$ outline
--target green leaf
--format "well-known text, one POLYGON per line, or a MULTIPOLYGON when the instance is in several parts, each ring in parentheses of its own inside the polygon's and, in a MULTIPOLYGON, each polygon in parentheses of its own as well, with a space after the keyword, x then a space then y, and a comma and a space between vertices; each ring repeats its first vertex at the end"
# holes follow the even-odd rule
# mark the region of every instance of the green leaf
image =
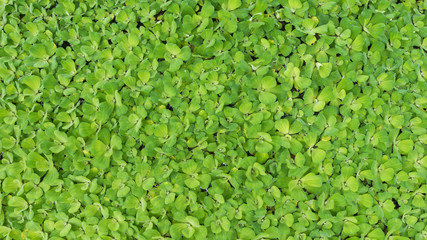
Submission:
POLYGON ((310 172, 302 178, 301 179, 302 185, 305 189, 307 187, 311 188, 315 187, 313 188, 321 187, 323 182, 321 176, 315 174, 310 172))
POLYGON ((351 45, 351 49, 355 51, 359 51, 359 52, 363 50, 365 40, 364 39, 362 34, 359 34, 353 41, 351 45))
POLYGON ((408 139, 400 141, 397 143, 397 147, 400 153, 406 155, 413 149, 414 143, 412 140, 408 139))
POLYGON ((261 86, 262 90, 261 88, 262 92, 264 90, 268 90, 274 88, 277 84, 276 80, 273 77, 269 76, 265 76, 267 77, 262 78, 261 82, 261 86))
POLYGON ((244 102, 239 106, 239 110, 244 114, 247 114, 251 112, 253 104, 251 103, 253 102, 244 102))
POLYGON ((188 227, 182 230, 182 232, 183 236, 187 238, 191 238, 194 234, 195 233, 195 229, 192 227, 188 227))
POLYGON ((3 118, 8 117, 12 115, 8 110, 1 108, 0 109, 0 118, 3 118))
POLYGON ((122 188, 120 188, 117 192, 117 197, 122 198, 128 195, 130 191, 130 188, 126 186, 122 188))
POLYGON ((209 2, 205 2, 203 5, 200 13, 201 17, 205 18, 205 19, 210 17, 213 13, 214 15, 215 10, 214 6, 209 2))
POLYGON ((266 153, 270 152, 273 148, 273 147, 270 143, 263 141, 259 141, 256 145, 255 149, 257 149, 255 150, 261 153, 266 153))
POLYGON ((184 231, 187 227, 186 224, 180 223, 173 223, 170 229, 170 234, 173 239, 179 239, 182 235, 183 229, 184 231))
POLYGON ((175 59, 174 58, 170 64, 169 69, 170 72, 174 72, 178 71, 181 66, 182 66, 183 62, 183 60, 178 58, 175 59))
POLYGON ((22 211, 28 208, 28 204, 23 197, 14 196, 10 198, 8 202, 8 206, 12 207, 17 209, 17 211, 22 211))
POLYGON ((25 77, 22 80, 22 82, 30 88, 35 91, 39 90, 41 83, 41 78, 38 76, 33 75, 25 77))
POLYGON ((332 64, 330 63, 318 63, 319 67, 318 68, 319 74, 321 78, 326 78, 330 75, 332 68, 332 64))
POLYGON ((155 178, 149 178, 145 180, 143 184, 143 186, 142 184, 144 190, 149 190, 154 186, 155 182, 155 178))
POLYGON ((142 71, 138 72, 138 77, 142 82, 147 83, 150 79, 151 76, 149 71, 142 71))
POLYGON ((68 141, 68 137, 66 133, 61 131, 55 130, 54 133, 55 137, 59 142, 63 143, 67 143, 68 141))
POLYGON ((131 47, 135 47, 138 46, 139 42, 139 39, 137 35, 136 34, 132 34, 132 33, 128 35, 128 42, 131 47))
POLYGON ((199 221, 196 217, 190 216, 186 216, 185 219, 185 221, 189 223, 194 227, 200 227, 199 221))
POLYGON ((200 186, 200 182, 198 180, 194 179, 187 179, 183 182, 185 182, 186 186, 190 188, 191 189, 192 189, 196 188, 200 186))
POLYGON ((2 184, 2 188, 3 192, 8 193, 12 193, 18 190, 22 184, 20 180, 9 177, 7 177, 3 180, 2 184))
POLYGON ((390 122, 393 126, 393 127, 397 128, 401 128, 403 126, 404 122, 404 116, 402 115, 395 115, 397 116, 392 116, 390 122))
POLYGON ((161 125, 159 125, 156 129, 154 133, 155 136, 158 137, 163 138, 168 136, 168 129, 167 125, 163 124, 161 125))
POLYGON ((378 23, 368 28, 368 33, 373 37, 376 39, 380 38, 384 33, 385 29, 385 24, 383 23, 378 23))
POLYGON ((309 87, 311 85, 312 81, 308 78, 302 77, 298 77, 297 79, 296 77, 295 84, 298 89, 305 89, 309 87))
POLYGON ((381 181, 388 182, 386 181, 391 181, 393 178, 395 174, 394 169, 392 168, 388 168, 380 172, 380 175, 381 181))
POLYGON ((291 124, 289 131, 290 134, 295 134, 300 132, 303 128, 303 127, 300 121, 296 120, 291 124))
POLYGON ((242 239, 254 239, 256 235, 253 229, 252 229, 248 227, 243 227, 245 228, 240 229, 239 234, 239 238, 242 239))
POLYGON ((366 208, 371 208, 373 204, 373 199, 371 195, 369 194, 362 194, 364 195, 360 195, 357 200, 358 204, 366 208))
POLYGON ((45 59, 49 57, 49 56, 44 45, 42 44, 35 44, 29 48, 29 53, 30 51, 31 56, 36 57, 34 58, 45 59))
POLYGON ((39 154, 35 152, 32 152, 28 154, 28 158, 29 164, 30 166, 34 164, 34 165, 38 171, 40 171, 44 172, 48 170, 49 170, 49 162, 43 157, 39 154))
POLYGON ((290 8, 294 10, 298 9, 302 7, 302 4, 300 0, 288 0, 290 8))
POLYGON ((225 216, 221 217, 221 227, 222 227, 224 231, 228 232, 230 229, 230 221, 226 218, 228 217, 225 216))
POLYGON ((98 157, 104 155, 106 152, 106 146, 103 142, 99 140, 95 140, 92 145, 91 152, 93 156, 98 157))
POLYGON ((315 112, 319 112, 324 109, 324 108, 326 104, 324 101, 317 101, 319 102, 315 102, 315 104, 313 106, 313 111, 315 112))
POLYGON ((383 231, 379 228, 375 228, 375 229, 371 231, 368 235, 369 238, 376 239, 384 239, 385 237, 385 235, 383 231))
POLYGON ((62 237, 66 236, 70 231, 72 226, 70 225, 72 224, 66 224, 62 230, 60 231, 59 235, 62 237))
POLYGON ((4 226, 0 226, 0 237, 7 239, 6 238, 6 236, 8 236, 12 229, 11 229, 8 227, 4 226))
POLYGON ((286 214, 284 217, 284 221, 287 226, 290 227, 292 226, 294 222, 294 218, 292 214, 290 213, 286 214))
POLYGON ((71 122, 72 120, 72 119, 69 114, 68 114, 64 112, 61 112, 56 115, 56 120, 63 122, 71 122))
POLYGON ((228 0, 228 10, 232 11, 240 7, 242 4, 241 0, 228 0))
POLYGON ((177 55, 181 52, 181 50, 176 44, 172 43, 167 43, 165 46, 167 51, 171 54, 176 56, 177 55))
POLYGON ((336 98, 334 93, 334 89, 328 86, 329 87, 325 87, 320 93, 317 100, 327 102, 334 100, 336 98))
POLYGON ((87 137, 93 135, 97 130, 96 124, 94 123, 91 124, 86 122, 81 122, 79 125, 79 135, 82 137, 87 137))
POLYGON ((397 218, 392 218, 394 219, 390 219, 387 223, 387 224, 388 229, 387 236, 393 235, 392 234, 399 231, 403 224, 402 220, 401 220, 397 218))
POLYGON ((346 183, 347 187, 353 192, 357 192, 359 187, 359 185, 358 181, 355 177, 351 176, 347 179, 346 183))
POLYGON ((312 160, 314 164, 318 165, 322 163, 326 156, 326 152, 323 150, 318 148, 314 148, 316 149, 313 149, 311 155, 312 153, 312 160))
POLYGON ((268 92, 261 92, 259 96, 259 98, 260 102, 265 103, 263 104, 269 105, 275 102, 277 98, 276 95, 273 94, 268 92))
POLYGON ((416 194, 418 195, 415 195, 412 201, 412 205, 413 205, 418 208, 422 209, 426 207, 427 203, 426 205, 425 200, 420 194, 416 194))
POLYGON ((288 134, 289 130, 289 121, 286 119, 281 119, 275 122, 275 127, 280 133, 284 134, 288 134))
POLYGON ((354 223, 350 222, 351 221, 348 221, 344 222, 342 234, 351 236, 356 235, 359 231, 360 230, 359 226, 354 223))
POLYGON ((59 180, 59 174, 57 169, 53 167, 50 167, 46 175, 43 180, 44 183, 51 186, 56 185, 62 181, 63 180, 59 180))
POLYGON ((112 148, 117 150, 121 150, 123 146, 122 145, 122 141, 120 137, 116 135, 113 135, 111 139, 111 143, 110 144, 112 148))
POLYGON ((8 69, 2 68, 0 66, 0 77, 3 79, 7 79, 13 76, 14 75, 13 71, 12 71, 8 69))

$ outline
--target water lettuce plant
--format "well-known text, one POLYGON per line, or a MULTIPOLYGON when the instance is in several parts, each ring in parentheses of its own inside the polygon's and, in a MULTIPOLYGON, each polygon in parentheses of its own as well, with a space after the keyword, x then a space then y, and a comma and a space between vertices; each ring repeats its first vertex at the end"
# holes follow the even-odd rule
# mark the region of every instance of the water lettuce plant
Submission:
POLYGON ((105 239, 288 239, 360 239, 427 240, 427 147, 427 54, 427 1, 419 0, 97 0, 0 0, 0 239, 105 239))

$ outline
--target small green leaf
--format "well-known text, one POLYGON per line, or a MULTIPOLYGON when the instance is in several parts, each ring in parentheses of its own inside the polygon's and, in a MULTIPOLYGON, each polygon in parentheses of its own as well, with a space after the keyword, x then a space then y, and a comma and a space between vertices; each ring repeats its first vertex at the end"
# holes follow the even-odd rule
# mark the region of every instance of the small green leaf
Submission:
POLYGON ((168 129, 167 125, 163 124, 161 125, 159 125, 156 129, 154 133, 156 137, 158 137, 163 138, 168 136, 168 129))
POLYGON ((2 188, 3 192, 8 193, 12 193, 18 190, 19 188, 22 184, 20 180, 9 177, 7 177, 3 180, 2 184, 2 188))
POLYGON ((232 11, 240 7, 242 4, 241 0, 228 0, 228 10, 232 11))
POLYGON ((100 156, 104 155, 106 152, 106 146, 103 142, 99 140, 95 140, 93 144, 92 145, 92 152, 93 156, 99 157, 100 156))
POLYGON ((41 82, 41 78, 38 76, 33 75, 25 77, 22 80, 22 82, 30 88, 35 91, 39 90, 41 82))
POLYGON ((71 122, 72 120, 69 114, 68 114, 64 112, 61 112, 57 114, 56 119, 57 120, 63 122, 71 122))
POLYGON ((315 174, 310 172, 302 178, 301 179, 302 185, 304 188, 307 187, 321 187, 322 185, 323 180, 322 180, 321 176, 315 174))
POLYGON ((347 180, 346 183, 347 187, 353 192, 357 192, 359 187, 359 185, 358 181, 354 176, 350 176, 347 180))
POLYGON ((269 105, 275 102, 277 98, 276 95, 273 94, 268 92, 262 92, 261 94, 260 92, 259 98, 260 102, 265 103, 263 104, 269 105))
POLYGON ((270 143, 263 141, 261 141, 257 143, 255 148, 257 149, 255 150, 261 153, 266 153, 270 152, 273 148, 273 147, 270 143))
POLYGON ((413 149, 414 143, 412 140, 408 139, 400 141, 397 143, 397 147, 400 153, 406 155, 413 149))
POLYGON ((47 53, 45 46, 42 44, 36 44, 32 46, 29 49, 31 56, 36 57, 34 58, 45 59, 49 57, 49 55, 47 53))
POLYGON ((325 159, 326 155, 326 152, 324 150, 317 148, 316 148, 312 150, 312 159, 313 163, 317 165, 323 163, 321 162, 325 159))
POLYGON ((72 226, 70 225, 72 224, 66 224, 62 230, 60 231, 59 235, 62 237, 66 236, 70 231, 72 226))
POLYGON ((49 170, 49 162, 43 157, 39 154, 35 152, 31 152, 28 156, 29 165, 35 164, 34 165, 38 171, 40 171, 44 172, 48 170, 49 170))
POLYGON ((286 214, 284 217, 284 221, 287 226, 290 227, 292 226, 294 222, 294 218, 292 214, 290 213, 286 214))
POLYGON ((402 115, 395 115, 397 116, 392 116, 390 122, 393 126, 393 127, 397 128, 401 128, 403 126, 404 122, 404 116, 402 115))
POLYGON ((318 63, 319 67, 318 68, 319 74, 321 78, 325 78, 329 76, 331 72, 332 68, 332 64, 330 63, 318 63))
POLYGON ((359 34, 353 41, 351 45, 351 49, 355 51, 359 51, 359 52, 363 50, 365 40, 364 39, 362 35, 363 34, 359 34))
POLYGON ((86 122, 83 122, 79 124, 79 135, 82 137, 87 137, 92 135, 97 131, 96 124, 94 123, 91 124, 86 122))
POLYGON ((342 233, 345 235, 347 235, 351 236, 356 235, 359 231, 360 230, 359 226, 349 221, 345 221, 344 224, 342 233))
POLYGON ((286 119, 281 119, 275 122, 275 127, 280 133, 284 134, 288 134, 289 130, 289 121, 286 119))
POLYGON ((302 6, 302 4, 300 0, 287 0, 289 1, 289 5, 291 9, 295 10, 301 8, 302 6))
POLYGON ((8 206, 15 208, 19 211, 23 211, 23 210, 27 209, 28 205, 24 198, 16 196, 14 196, 10 198, 8 202, 8 206))
POLYGON ((328 86, 329 87, 325 87, 320 93, 317 100, 327 102, 331 101, 335 99, 334 89, 333 88, 328 86))
POLYGON ((142 184, 144 190, 149 190, 153 187, 155 182, 155 178, 149 178, 145 180, 143 184, 143 186, 142 184))
POLYGON ((268 90, 274 88, 277 84, 276 80, 273 77, 269 76, 265 76, 267 77, 262 78, 261 82, 261 86, 262 90, 261 88, 262 92, 264 90, 268 90))
POLYGON ((181 52, 181 50, 176 44, 172 43, 169 43, 165 45, 166 48, 169 53, 176 56, 177 55, 181 52))
POLYGON ((360 205, 366 208, 371 208, 373 204, 373 199, 371 195, 367 194, 364 194, 359 196, 357 201, 359 205, 360 205))
POLYGON ((391 181, 393 178, 395 174, 394 169, 392 168, 388 168, 380 172, 380 175, 381 181, 388 182, 386 181, 391 181))

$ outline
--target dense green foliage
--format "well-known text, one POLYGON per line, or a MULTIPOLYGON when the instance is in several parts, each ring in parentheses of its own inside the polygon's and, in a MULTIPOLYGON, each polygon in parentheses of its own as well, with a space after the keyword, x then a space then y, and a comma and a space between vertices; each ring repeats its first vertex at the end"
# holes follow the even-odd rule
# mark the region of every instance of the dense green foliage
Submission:
POLYGON ((352 0, 80 0, 0 0, 0 239, 249 239, 427 239, 427 159, 426 154, 427 130, 427 19, 425 13, 427 1, 352 0))

